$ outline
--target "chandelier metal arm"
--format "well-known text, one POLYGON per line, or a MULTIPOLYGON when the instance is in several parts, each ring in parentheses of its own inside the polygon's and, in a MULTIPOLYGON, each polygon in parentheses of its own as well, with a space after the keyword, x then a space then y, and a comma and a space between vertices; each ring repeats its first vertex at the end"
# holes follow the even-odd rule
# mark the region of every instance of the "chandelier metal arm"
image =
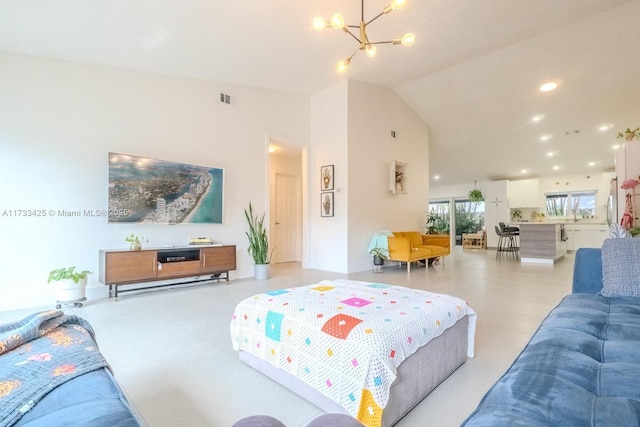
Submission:
POLYGON ((367 22, 366 23, 365 25, 369 25, 370 24, 377 19, 385 14, 384 10, 383 12, 382 12, 378 15, 367 22))
POLYGON ((401 44, 408 47, 414 44, 416 36, 412 33, 407 33, 400 39, 370 42, 366 31, 367 26, 382 16, 389 13, 394 10, 402 8, 407 0, 391 0, 391 3, 381 12, 367 22, 365 21, 364 0, 361 0, 361 19, 359 25, 351 25, 345 24, 344 19, 341 14, 337 13, 332 16, 329 22, 320 17, 316 17, 313 21, 314 29, 321 30, 325 28, 329 25, 336 29, 341 29, 352 37, 359 45, 358 49, 350 56, 344 60, 338 63, 338 71, 342 72, 346 71, 352 59, 359 50, 365 51, 368 57, 372 57, 376 55, 376 47, 373 45, 384 44, 389 44, 396 45, 401 44), (358 37, 355 33, 355 29, 358 29, 358 37))
MULTIPOLYGON (((350 31, 348 29, 346 25, 344 28, 343 26, 343 31, 350 35, 351 36, 360 44, 362 44, 362 41, 350 31)), ((348 27, 353 27, 358 28, 360 27, 350 26, 348 27)))
POLYGON ((398 40, 381 41, 375 42, 367 42, 368 45, 387 44, 399 44, 400 42, 399 38, 398 40))

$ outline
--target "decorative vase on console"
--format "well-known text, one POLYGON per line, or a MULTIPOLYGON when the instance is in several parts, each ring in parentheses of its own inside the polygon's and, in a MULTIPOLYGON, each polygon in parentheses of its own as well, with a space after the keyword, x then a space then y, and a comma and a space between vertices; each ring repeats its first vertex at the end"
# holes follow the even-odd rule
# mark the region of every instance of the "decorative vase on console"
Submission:
POLYGON ((126 237, 125 240, 126 241, 130 243, 130 250, 134 251, 138 251, 142 249, 142 241, 146 242, 148 240, 147 239, 143 237, 139 237, 132 233, 131 235, 126 237))

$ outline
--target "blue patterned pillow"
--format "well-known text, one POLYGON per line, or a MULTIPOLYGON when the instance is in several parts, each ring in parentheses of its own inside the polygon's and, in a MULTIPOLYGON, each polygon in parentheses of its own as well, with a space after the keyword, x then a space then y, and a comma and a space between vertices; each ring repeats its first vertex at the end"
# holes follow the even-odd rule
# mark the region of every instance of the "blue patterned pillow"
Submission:
POLYGON ((627 230, 620 225, 616 223, 615 223, 610 226, 609 234, 608 238, 631 238, 632 236, 627 230))
POLYGON ((640 298, 640 239, 631 238, 614 238, 604 240, 601 252, 602 258, 603 287, 600 294, 606 297, 613 298, 623 297, 640 298))

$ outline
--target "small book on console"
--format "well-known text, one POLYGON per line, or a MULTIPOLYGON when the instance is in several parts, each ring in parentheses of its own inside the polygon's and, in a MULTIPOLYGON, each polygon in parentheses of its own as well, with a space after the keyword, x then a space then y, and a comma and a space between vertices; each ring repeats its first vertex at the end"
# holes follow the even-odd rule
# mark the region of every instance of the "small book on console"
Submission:
POLYGON ((223 246, 220 244, 215 244, 211 238, 202 237, 199 237, 195 238, 191 238, 189 244, 190 245, 206 245, 223 246))

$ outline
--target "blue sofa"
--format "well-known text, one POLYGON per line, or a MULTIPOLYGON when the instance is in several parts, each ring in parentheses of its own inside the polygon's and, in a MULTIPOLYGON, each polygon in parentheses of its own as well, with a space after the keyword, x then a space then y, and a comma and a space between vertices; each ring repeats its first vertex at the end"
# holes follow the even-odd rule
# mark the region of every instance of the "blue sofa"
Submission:
POLYGON ((640 239, 608 239, 602 249, 580 249, 576 252, 573 281, 572 294, 565 297, 557 307, 551 311, 524 349, 509 369, 485 395, 477 408, 462 424, 468 427, 485 426, 640 426, 640 299, 634 295, 619 297, 615 286, 623 279, 637 287, 632 292, 640 292, 640 287, 636 286, 640 267, 640 239))
POLYGON ((99 351, 91 325, 84 319, 54 309, 33 314, 19 321, 4 324, 0 324, 0 427, 41 427, 64 426, 119 427, 140 427, 143 423, 134 412, 111 373, 108 363, 99 351))

